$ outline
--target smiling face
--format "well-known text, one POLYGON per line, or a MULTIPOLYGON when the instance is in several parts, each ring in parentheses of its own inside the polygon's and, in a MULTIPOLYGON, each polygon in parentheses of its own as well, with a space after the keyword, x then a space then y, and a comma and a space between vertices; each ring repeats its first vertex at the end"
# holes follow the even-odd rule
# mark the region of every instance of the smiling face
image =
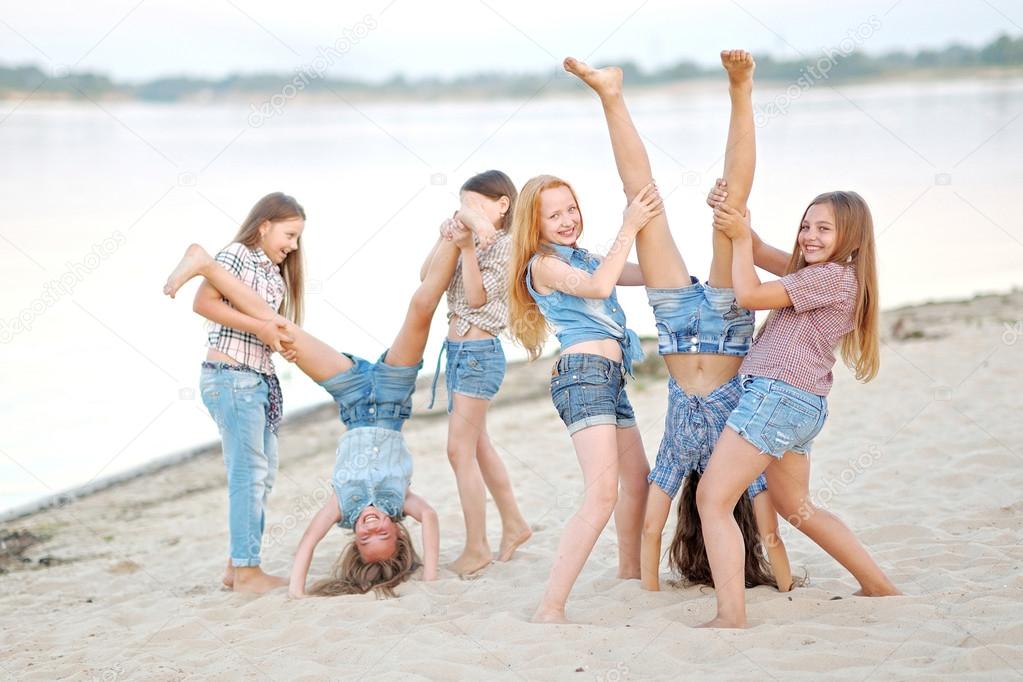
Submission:
POLYGON ((397 530, 393 520, 374 506, 370 505, 365 507, 356 520, 354 527, 356 538, 356 546, 360 555, 365 562, 372 563, 393 557, 397 550, 397 530))
POLYGON ((574 246, 581 232, 582 226, 582 218, 575 198, 571 190, 563 185, 542 190, 540 194, 540 236, 542 240, 554 244, 569 246, 574 246))
POLYGON ((269 259, 277 265, 281 264, 289 254, 298 250, 299 246, 299 239, 304 229, 305 221, 301 216, 275 222, 266 221, 260 227, 261 242, 260 246, 269 259))
POLYGON ((836 223, 833 209, 830 203, 821 203, 812 205, 808 208, 801 224, 797 238, 797 243, 802 253, 804 261, 809 265, 828 262, 834 253, 837 242, 836 223))

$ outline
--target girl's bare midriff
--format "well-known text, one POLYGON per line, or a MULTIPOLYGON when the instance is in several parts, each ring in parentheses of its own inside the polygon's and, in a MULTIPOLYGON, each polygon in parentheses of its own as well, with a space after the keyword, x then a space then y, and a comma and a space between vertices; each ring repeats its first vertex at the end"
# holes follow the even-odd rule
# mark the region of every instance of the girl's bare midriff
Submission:
POLYGON ((561 350, 561 355, 577 353, 593 354, 602 356, 611 360, 618 362, 622 362, 622 352, 620 344, 615 339, 602 339, 598 340, 586 341, 574 344, 561 350))
POLYGON ((448 331, 448 339, 454 341, 485 340, 494 338, 494 335, 470 323, 470 327, 464 335, 460 335, 457 330, 457 326, 461 319, 456 315, 452 315, 448 331))
POLYGON ((705 396, 730 380, 735 376, 744 358, 739 357, 711 354, 689 354, 677 353, 663 356, 669 372, 681 389, 688 394, 705 396))
POLYGON ((209 348, 207 353, 206 360, 212 362, 221 362, 233 365, 238 365, 239 363, 231 357, 215 349, 209 348))

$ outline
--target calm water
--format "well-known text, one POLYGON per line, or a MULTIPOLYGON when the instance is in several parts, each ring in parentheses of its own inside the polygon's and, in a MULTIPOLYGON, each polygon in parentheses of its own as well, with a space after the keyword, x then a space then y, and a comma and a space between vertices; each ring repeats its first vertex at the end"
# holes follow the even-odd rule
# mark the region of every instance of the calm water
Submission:
MULTIPOLYGON (((0 243, 4 287, 0 290, 0 416, 0 511, 216 438, 216 430, 195 393, 204 340, 203 323, 189 310, 194 283, 174 302, 160 295, 161 284, 186 244, 196 240, 213 251, 229 241, 251 204, 266 191, 287 190, 305 205, 309 218, 304 238, 309 284, 307 328, 338 348, 376 358, 396 331, 439 222, 454 209, 458 185, 470 174, 492 167, 504 169, 519 184, 540 171, 562 175, 576 184, 586 222, 585 246, 605 244, 618 228, 623 204, 599 107, 591 98, 477 103, 362 104, 290 102, 281 114, 252 127, 249 105, 33 104, 0 103, 0 178, 5 198, 0 243)), ((1014 200, 1022 183, 1023 79, 1001 81, 906 83, 815 89, 790 102, 787 115, 770 118, 759 131, 758 173, 751 203, 756 228, 787 249, 803 207, 814 194, 839 187, 859 190, 872 205, 879 239, 884 307, 1023 285, 1023 233, 1014 200)), ((633 114, 648 143, 675 235, 693 272, 704 274, 710 255, 709 219, 702 197, 720 168, 727 121, 727 97, 718 88, 700 87, 674 93, 648 93, 632 97, 633 114)), ((322 390, 285 363, 279 362, 288 410, 324 400, 322 390)), ((620 292, 634 329, 651 334, 654 324, 641 290, 620 292)), ((439 314, 425 364, 430 371, 444 330, 439 314)), ((785 96, 783 90, 763 88, 756 94, 759 106, 785 96)))

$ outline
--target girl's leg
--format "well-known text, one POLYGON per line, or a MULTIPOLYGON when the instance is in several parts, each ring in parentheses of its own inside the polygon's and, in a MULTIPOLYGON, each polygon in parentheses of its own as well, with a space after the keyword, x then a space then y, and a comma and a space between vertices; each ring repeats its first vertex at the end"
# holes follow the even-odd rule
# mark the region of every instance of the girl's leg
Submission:
POLYGON ((616 431, 619 460, 619 496, 614 512, 615 522, 619 548, 619 565, 618 578, 637 579, 641 577, 641 543, 645 509, 648 490, 647 476, 650 472, 639 429, 635 426, 616 431))
POLYGON ((434 314, 454 274, 460 251, 452 242, 444 241, 436 246, 433 260, 430 264, 425 277, 411 298, 405 320, 396 338, 390 347, 384 360, 386 364, 394 366, 416 366, 422 359, 434 314))
MULTIPOLYGON (((564 64, 565 69, 580 78, 598 94, 604 110, 616 163, 624 188, 627 201, 631 201, 652 179, 651 167, 645 147, 631 119, 622 92, 622 70, 616 67, 609 67, 597 70, 572 58, 567 58, 564 64)), ((652 219, 636 238, 637 254, 646 286, 658 288, 674 288, 690 286, 690 276, 669 229, 666 216, 663 214, 652 219)))
POLYGON ((454 472, 465 523, 466 535, 465 546, 461 555, 449 567, 459 575, 473 574, 494 561, 486 535, 486 492, 477 457, 477 443, 481 434, 489 400, 453 393, 453 410, 448 421, 448 458, 454 472))
MULTIPOLYGON (((721 61, 728 74, 731 112, 725 155, 723 176, 726 181, 728 194, 725 204, 745 212, 754 176, 756 149, 752 94, 754 63, 752 56, 747 52, 739 50, 721 52, 721 61)), ((708 284, 719 289, 732 287, 731 268, 731 241, 723 234, 713 229, 713 255, 708 284)))
POLYGON ((596 425, 577 432, 571 437, 584 477, 584 497, 581 507, 567 522, 560 538, 557 553, 544 596, 532 620, 538 622, 566 622, 565 605, 571 589, 615 507, 618 495, 618 448, 614 425, 596 425))
POLYGON ((792 588, 793 584, 790 565, 785 546, 779 532, 777 513, 768 493, 762 492, 753 498, 753 507, 760 539, 767 551, 768 557, 779 591, 786 592, 792 588))
POLYGON ((756 479, 772 461, 772 456, 761 453, 730 428, 725 428, 719 438, 697 490, 697 505, 703 529, 703 535, 715 589, 717 604, 717 616, 703 627, 741 628, 746 626, 744 555, 744 544, 742 534, 733 514, 735 505, 750 483, 756 479))
POLYGON ((895 586, 848 527, 835 515, 814 505, 809 495, 809 479, 810 463, 807 457, 798 453, 790 452, 767 468, 768 491, 775 506, 782 515, 847 569, 860 584, 861 589, 857 594, 868 596, 887 596, 901 594, 895 586))
POLYGON ((503 562, 511 559, 516 549, 531 537, 532 531, 520 510, 512 488, 509 476, 503 460, 490 441, 484 420, 476 446, 476 457, 484 482, 492 497, 500 515, 502 526, 502 533, 497 560, 503 562))

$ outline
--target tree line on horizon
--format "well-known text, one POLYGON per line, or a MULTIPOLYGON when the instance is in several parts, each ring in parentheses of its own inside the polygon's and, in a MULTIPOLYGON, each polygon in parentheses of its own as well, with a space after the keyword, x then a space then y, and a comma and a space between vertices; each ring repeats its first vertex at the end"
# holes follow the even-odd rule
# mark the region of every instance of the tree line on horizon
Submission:
MULTIPOLYGON (((210 99, 280 92, 283 86, 296 80, 296 75, 274 74, 235 74, 219 79, 194 78, 185 76, 157 78, 136 84, 117 82, 100 73, 84 72, 50 75, 34 65, 9 67, 0 66, 0 94, 29 92, 63 98, 118 98, 157 102, 172 102, 199 98, 210 99)), ((922 49, 913 53, 895 50, 874 57, 859 51, 831 56, 827 78, 834 81, 864 80, 925 71, 951 72, 987 68, 1023 66, 1023 38, 1002 35, 977 49, 955 43, 940 49, 922 49)), ((567 89, 578 87, 572 79, 551 79, 550 73, 515 74, 486 72, 444 79, 432 77, 412 79, 399 75, 378 83, 348 79, 309 77, 308 71, 300 89, 311 93, 331 91, 365 95, 434 97, 468 95, 511 96, 533 93, 549 82, 550 88, 567 89)), ((718 69, 685 60, 663 68, 646 70, 631 62, 621 64, 629 83, 641 85, 653 85, 718 76, 718 69)), ((757 57, 757 79, 763 81, 796 81, 826 57, 822 54, 813 59, 778 59, 768 55, 757 57)))

